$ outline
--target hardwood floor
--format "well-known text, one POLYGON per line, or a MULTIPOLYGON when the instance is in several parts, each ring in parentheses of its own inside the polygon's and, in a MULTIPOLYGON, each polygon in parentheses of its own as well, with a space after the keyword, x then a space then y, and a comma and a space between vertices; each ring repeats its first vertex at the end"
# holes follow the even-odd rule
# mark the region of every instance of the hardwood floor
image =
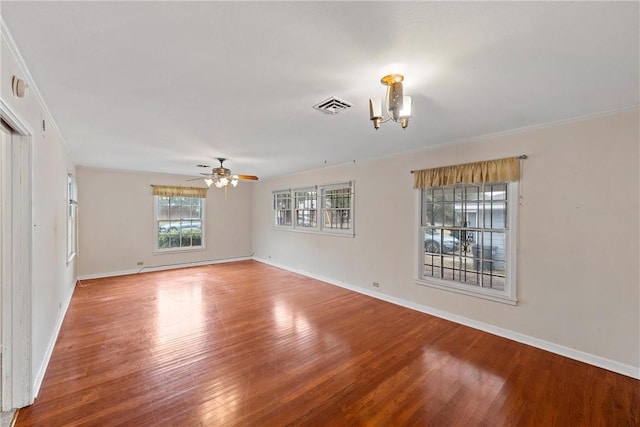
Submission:
POLYGON ((403 425, 466 426, 530 425, 535 426, 631 426, 640 424, 640 381, 298 275, 253 261, 240 262, 86 281, 77 285, 37 401, 19 412, 16 426, 271 426, 301 425, 316 426, 399 426, 403 425))

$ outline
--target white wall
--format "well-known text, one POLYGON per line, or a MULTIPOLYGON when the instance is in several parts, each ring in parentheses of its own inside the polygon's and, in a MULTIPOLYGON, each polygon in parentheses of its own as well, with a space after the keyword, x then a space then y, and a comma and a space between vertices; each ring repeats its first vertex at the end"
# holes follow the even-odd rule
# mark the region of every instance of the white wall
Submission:
POLYGON ((379 282, 383 297, 459 318, 524 339, 568 354, 636 377, 640 376, 639 214, 639 112, 636 110, 483 138, 472 142, 449 145, 379 160, 361 162, 282 177, 259 183, 253 191, 253 249, 258 259, 371 293, 373 281, 379 282), (520 155, 530 156, 523 164, 518 242, 517 281, 518 306, 512 306, 436 289, 416 285, 416 190, 412 189, 412 170, 520 155), (271 191, 349 180, 355 180, 355 239, 273 230, 271 191))
POLYGON ((32 274, 32 377, 34 392, 38 389, 43 376, 65 312, 75 285, 75 260, 67 265, 66 230, 67 186, 67 173, 75 173, 74 165, 64 142, 36 89, 36 83, 31 80, 27 69, 13 45, 4 26, 2 32, 0 93, 3 100, 23 124, 30 129, 32 149, 33 221, 32 274), (11 82, 14 75, 26 80, 30 87, 27 96, 23 98, 17 98, 12 95, 11 82), (42 120, 46 121, 46 131, 41 132, 42 120))
POLYGON ((228 188, 226 196, 224 190, 213 187, 208 191, 206 201, 205 250, 188 251, 177 253, 154 253, 155 232, 154 225, 154 201, 151 185, 204 186, 204 181, 187 181, 188 177, 171 175, 127 172, 78 167, 79 235, 79 278, 86 278, 138 272, 142 267, 144 272, 152 268, 193 263, 203 263, 235 258, 251 257, 251 215, 250 208, 253 182, 241 181, 236 188, 228 188), (136 262, 143 262, 143 267, 138 266, 136 262))

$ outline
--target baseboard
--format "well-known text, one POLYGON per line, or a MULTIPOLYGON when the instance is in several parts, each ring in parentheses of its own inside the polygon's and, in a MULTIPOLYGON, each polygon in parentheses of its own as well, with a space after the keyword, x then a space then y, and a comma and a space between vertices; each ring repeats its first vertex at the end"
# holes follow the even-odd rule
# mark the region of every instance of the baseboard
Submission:
POLYGON ((0 426, 3 427, 14 427, 17 419, 18 409, 12 409, 12 410, 0 412, 0 426))
POLYGON ((146 267, 140 272, 147 272, 160 271, 174 269, 190 267, 210 265, 217 264, 233 262, 241 261, 252 260, 252 257, 238 257, 219 259, 211 260, 207 260, 198 262, 178 264, 169 265, 152 267, 146 267))
POLYGON ((129 270, 117 271, 84 275, 78 277, 78 281, 93 279, 112 277, 127 275, 136 274, 141 270, 139 268, 134 270, 129 270))
POLYGON ((506 329, 426 306, 378 292, 339 282, 329 278, 313 274, 254 256, 253 260, 318 280, 391 303, 473 328, 547 351, 633 378, 640 379, 640 368, 564 346, 506 329))
POLYGON ((85 280, 103 278, 112 277, 150 272, 160 271, 183 268, 216 264, 249 260, 254 259, 250 256, 243 257, 238 257, 219 259, 208 260, 189 263, 172 264, 159 266, 147 266, 132 270, 128 270, 108 272, 85 275, 78 277, 78 280, 85 280))
POLYGON ((62 304, 56 324, 54 334, 53 334, 46 351, 43 360, 33 381, 32 387, 32 395, 34 399, 37 397, 41 386, 55 346, 58 337, 67 311, 71 301, 77 280, 76 278, 73 283, 69 288, 69 291, 62 304))

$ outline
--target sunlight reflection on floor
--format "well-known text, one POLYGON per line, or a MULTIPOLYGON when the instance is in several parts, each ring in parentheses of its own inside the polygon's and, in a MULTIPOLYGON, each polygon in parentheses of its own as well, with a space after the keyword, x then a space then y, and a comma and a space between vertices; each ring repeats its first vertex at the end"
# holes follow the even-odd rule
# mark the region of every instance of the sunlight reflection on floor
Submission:
POLYGON ((200 285, 178 287, 166 289, 159 288, 157 294, 157 333, 158 343, 162 345, 202 330, 204 327, 204 312, 200 285))

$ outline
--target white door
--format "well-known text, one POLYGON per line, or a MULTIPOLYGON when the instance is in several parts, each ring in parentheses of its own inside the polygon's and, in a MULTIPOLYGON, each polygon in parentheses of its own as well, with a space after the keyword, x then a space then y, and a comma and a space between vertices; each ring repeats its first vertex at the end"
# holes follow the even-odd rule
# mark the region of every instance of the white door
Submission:
POLYGON ((1 340, 0 389, 1 410, 5 411, 26 406, 33 403, 31 380, 31 249, 32 241, 31 222, 31 152, 29 138, 14 131, 2 120, 0 126, 0 321, 1 340))
MULTIPOLYGON (((5 164, 6 155, 5 151, 10 143, 11 137, 10 130, 4 126, 4 123, 0 122, 0 207, 0 269, 0 280, 4 288, 5 278, 4 270, 5 258, 5 248, 6 234, 5 223, 7 219, 4 214, 6 205, 5 199, 7 195, 5 188, 5 173, 8 165, 5 164)), ((3 292, 0 292, 0 313, 4 313, 3 306, 3 292)), ((0 378, 3 379, 0 383, 4 385, 4 377, 2 364, 0 364, 0 378)), ((4 402, 3 395, 3 387, 0 387, 0 402, 4 402)), ((0 331, 3 331, 3 316, 0 314, 0 331)), ((4 344, 0 348, 0 361, 4 350, 4 344)), ((4 334, 1 335, 0 343, 4 343, 4 334)), ((1 408, 4 410, 4 403, 1 408)))

